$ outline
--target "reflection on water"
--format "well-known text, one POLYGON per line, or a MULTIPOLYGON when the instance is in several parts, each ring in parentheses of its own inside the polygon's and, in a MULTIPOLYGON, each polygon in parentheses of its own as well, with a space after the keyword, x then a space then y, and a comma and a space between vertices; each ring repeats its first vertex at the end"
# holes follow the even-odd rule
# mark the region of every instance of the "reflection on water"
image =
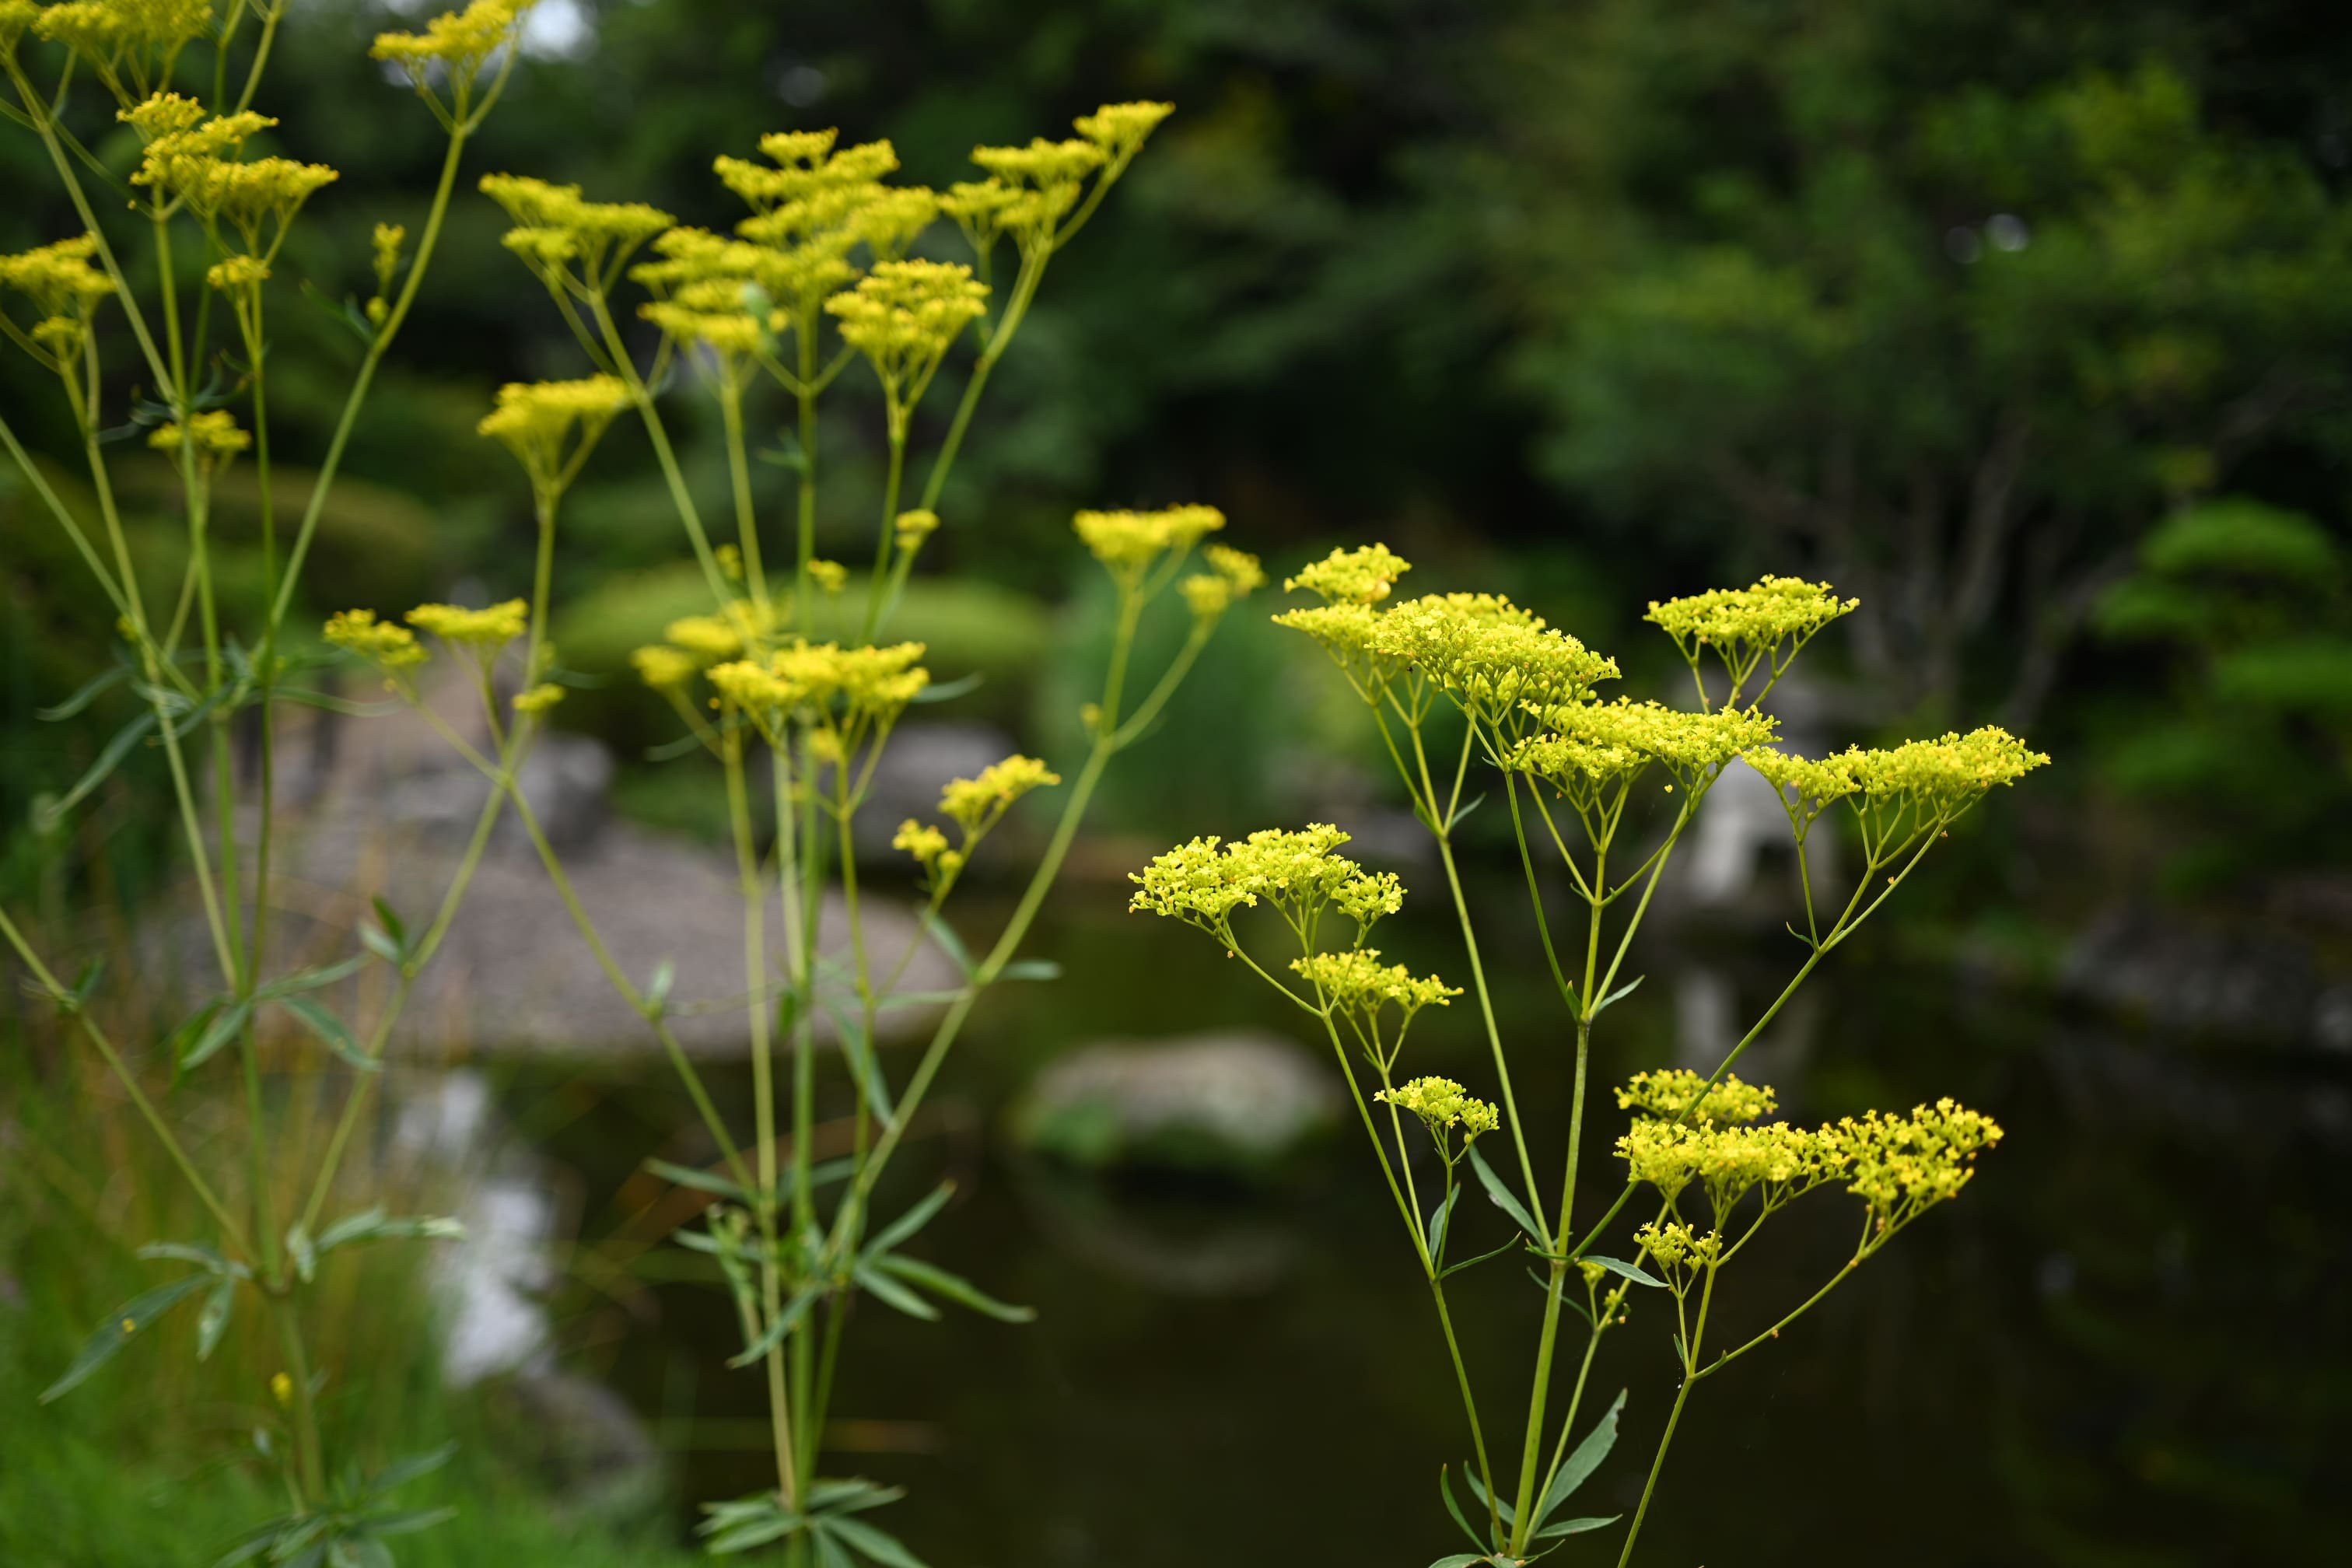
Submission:
MULTIPOLYGON (((1952 974, 1904 971, 1860 942, 1830 964, 1743 1062, 1801 1119, 1951 1094, 1996 1114, 2010 1133, 1965 1199, 1929 1216, 1780 1339, 1694 1394, 1642 1553, 1648 1563, 2287 1563, 2333 1561, 2351 1516, 2352 1295, 2342 1226, 2352 1106, 2339 1060, 2152 1040, 1952 974)), ((936 1568, 1196 1568, 1204 1562, 1416 1567, 1459 1547, 1434 1497, 1437 1468, 1468 1447, 1423 1286, 1360 1142, 1336 1140, 1280 1189, 1108 1185, 1020 1160, 998 1134, 998 1113, 1036 1065, 1091 1037, 1286 1022, 1241 966, 1139 921, 1092 921, 1046 938, 1074 979, 993 1000, 941 1085, 945 1115, 907 1156, 884 1211, 949 1173, 963 1195, 925 1238, 927 1256, 1041 1313, 1027 1328, 968 1316, 922 1325, 866 1302, 855 1329, 832 1468, 908 1485, 894 1526, 936 1568)), ((673 1442, 679 1503, 755 1489, 763 1479, 760 1381, 723 1368, 738 1333, 720 1292, 676 1279, 677 1248, 631 1254, 649 1218, 634 1163, 653 1148, 677 1158, 691 1115, 654 1062, 639 1068, 501 1068, 504 1099, 582 1186, 586 1248, 557 1317, 573 1360, 614 1384, 673 1442)), ((1653 979, 1612 1013, 1596 1048, 1597 1082, 1667 1061, 1707 1068, 1785 981, 1741 945, 1641 952, 1653 979)), ((1726 1344, 1758 1331, 1811 1291, 1847 1255, 1853 1214, 1827 1194, 1780 1217, 1717 1300, 1726 1344)), ((1507 1258, 1456 1280, 1455 1311, 1495 1442, 1511 1452, 1541 1296, 1507 1258)), ((1604 1345, 1592 1386, 1631 1392, 1620 1449, 1581 1498, 1583 1512, 1630 1510, 1675 1382, 1663 1313, 1636 1302, 1634 1324, 1604 1345)), ((1494 952, 1517 1091, 1551 1163, 1566 1121, 1567 1058, 1538 954, 1494 952)), ((1473 1010, 1416 1026, 1412 1068, 1491 1082, 1473 1010)), ((1395 957, 1448 971, 1445 933, 1382 929, 1395 957)), ((1608 1163, 1589 1152, 1580 1212, 1594 1218, 1613 1192, 1608 1163)), ((1554 1561, 1613 1562, 1615 1531, 1580 1540, 1554 1561)), ((1501 1240, 1501 1216, 1465 1205, 1464 1242, 1501 1240)), ((1605 1100, 1594 1152, 1622 1124, 1605 1100)))

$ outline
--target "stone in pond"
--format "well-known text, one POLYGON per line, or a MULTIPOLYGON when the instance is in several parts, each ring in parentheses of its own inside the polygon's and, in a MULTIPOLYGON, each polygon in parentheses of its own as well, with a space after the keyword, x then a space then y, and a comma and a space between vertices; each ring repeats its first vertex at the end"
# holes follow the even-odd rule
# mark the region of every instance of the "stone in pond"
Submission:
POLYGON ((1083 1047, 1044 1068, 1015 1107, 1012 1129, 1018 1142, 1034 1152, 1089 1169, 1167 1171, 1243 1177, 1269 1175, 1292 1153, 1336 1123, 1345 1095, 1330 1068, 1278 1035, 1240 1031, 1145 1042, 1106 1042, 1083 1047))

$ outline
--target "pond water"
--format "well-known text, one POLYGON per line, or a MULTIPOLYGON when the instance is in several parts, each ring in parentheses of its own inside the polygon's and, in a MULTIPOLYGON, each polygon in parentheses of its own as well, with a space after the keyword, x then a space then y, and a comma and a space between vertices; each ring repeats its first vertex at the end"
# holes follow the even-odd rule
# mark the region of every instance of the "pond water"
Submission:
MULTIPOLYGON (((1838 953, 1741 1065, 1803 1120, 1950 1094, 1998 1116, 2008 1133, 1963 1199, 1930 1214, 1780 1338, 1695 1392, 1643 1541, 1648 1563, 2280 1563, 2335 1562, 2352 1514, 2352 1287, 2344 1227, 2352 1099, 2342 1060, 2138 1032, 1948 970, 1919 970, 1862 941, 1838 953)), ((1195 933, 1120 915, 1113 889, 1076 887, 1031 950, 1060 958, 1072 979, 1000 991, 966 1037, 879 1206, 887 1214, 951 1173, 961 1196, 914 1250, 1040 1312, 1025 1328, 964 1314, 925 1325, 866 1301, 852 1327, 828 1468, 908 1486, 888 1523, 935 1568, 1197 1568, 1201 1563, 1340 1563, 1415 1568, 1464 1547, 1435 1496, 1439 1465, 1463 1459, 1467 1439, 1427 1293, 1357 1127, 1348 1123, 1277 1188, 1105 1184, 1023 1159, 1002 1134, 1002 1110, 1038 1065, 1079 1042, 1253 1025, 1289 1030, 1277 998, 1195 933)), ((690 1111, 657 1060, 616 1067, 496 1066, 500 1102, 564 1177, 583 1246, 557 1318, 568 1358, 621 1390, 670 1447, 682 1531, 694 1500, 755 1490, 767 1477, 761 1382, 723 1365, 740 1340, 721 1292, 676 1276, 686 1255, 667 1247, 623 1261, 647 1229, 643 1155, 695 1156, 690 1111)), ((1708 1066, 1794 968, 1771 943, 1690 938, 1635 953, 1647 980, 1596 1035, 1596 1085, 1663 1063, 1708 1066)), ((1540 1167, 1555 1168, 1566 1122, 1568 1037, 1536 952, 1511 947, 1525 903, 1501 881, 1487 889, 1489 964, 1540 1167)), ((1630 1514, 1675 1389, 1670 1304, 1658 1295, 1603 1342, 1584 1420, 1629 1390, 1622 1442, 1571 1511, 1630 1514)), ((1803 1299, 1845 1258, 1856 1215, 1851 1199, 1823 1192, 1780 1216, 1726 1280, 1710 1343, 1735 1344, 1803 1299)), ((1497 1454, 1513 1454, 1542 1298, 1507 1258, 1450 1282, 1454 1312, 1497 1454)), ((1473 1007, 1417 1026, 1407 1068, 1493 1083, 1473 1007)), ((1624 1120, 1606 1100, 1587 1145, 1585 1224, 1617 1191, 1606 1149, 1624 1120)), ((1391 955, 1461 978, 1445 930, 1382 928, 1391 955)), ((1457 1257, 1504 1239, 1500 1213, 1465 1201, 1457 1257)), ((1555 1562, 1614 1562, 1620 1529, 1573 1541, 1555 1562)), ((749 1073, 720 1072, 719 1088, 740 1105, 749 1073)))

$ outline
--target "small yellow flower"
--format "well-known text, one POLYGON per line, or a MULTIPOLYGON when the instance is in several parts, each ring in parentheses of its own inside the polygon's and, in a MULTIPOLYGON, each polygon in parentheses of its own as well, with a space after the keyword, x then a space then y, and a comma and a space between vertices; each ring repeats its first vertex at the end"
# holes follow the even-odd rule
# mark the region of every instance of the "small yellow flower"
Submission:
POLYGON ((829 595, 838 595, 845 590, 848 578, 847 568, 839 562, 822 559, 812 559, 808 563, 808 571, 812 579, 822 591, 829 595))
POLYGON ((633 665, 647 686, 663 690, 678 689, 689 684, 699 671, 701 664, 691 655, 665 644, 637 647, 631 656, 633 665))
POLYGON ((518 712, 527 715, 542 715, 551 710, 562 701, 565 694, 563 687, 542 681, 514 698, 514 707, 518 712))
POLYGON ((373 610, 355 609, 336 613, 324 626, 323 639, 392 673, 425 664, 428 652, 407 627, 379 620, 373 610))
POLYGON ((1038 759, 1016 753, 985 768, 974 778, 952 780, 943 787, 940 803, 941 813, 962 826, 968 837, 974 837, 993 825, 1014 802, 1036 788, 1058 785, 1063 780, 1038 759))
POLYGON ((446 642, 487 651, 521 636, 526 628, 528 610, 524 600, 517 598, 477 610, 446 604, 425 604, 411 609, 404 617, 411 626, 439 637, 446 642))
POLYGON ((251 447, 250 434, 236 427, 233 416, 225 410, 212 410, 191 415, 184 431, 178 422, 160 426, 149 436, 148 446, 158 450, 177 451, 184 442, 207 461, 226 458, 251 447))

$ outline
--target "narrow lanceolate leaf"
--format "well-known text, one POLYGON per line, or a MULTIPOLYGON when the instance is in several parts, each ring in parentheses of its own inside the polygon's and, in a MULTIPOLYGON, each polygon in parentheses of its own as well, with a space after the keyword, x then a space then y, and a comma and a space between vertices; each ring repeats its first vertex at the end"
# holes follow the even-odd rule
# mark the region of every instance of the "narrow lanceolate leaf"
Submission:
POLYGON ((43 801, 35 808, 36 828, 44 833, 54 831, 59 823, 109 776, 156 723, 152 710, 138 715, 112 737, 91 765, 64 795, 43 801))
POLYGON ((365 1054, 345 1023, 312 997, 298 995, 286 995, 276 998, 277 1005, 294 1016, 310 1032, 326 1045, 336 1057, 360 1071, 373 1073, 382 1070, 382 1063, 365 1054))
POLYGON ((822 1522, 822 1530, 846 1543, 854 1552, 884 1568, 927 1568, 925 1564, 893 1536, 863 1521, 837 1516, 827 1516, 822 1522))
POLYGON ((649 1159, 645 1162, 646 1169, 675 1184, 730 1198, 747 1205, 751 1203, 751 1195, 740 1184, 721 1174, 658 1159, 649 1159))
POLYGON ((756 1340, 727 1363, 730 1367, 738 1369, 751 1365, 763 1358, 803 1320, 824 1293, 820 1288, 804 1288, 793 1297, 756 1340))
POLYGON ((209 1274, 194 1274, 154 1288, 121 1307, 91 1334, 64 1374, 39 1395, 39 1403, 47 1404, 77 1386, 168 1310, 210 1280, 209 1274))
POLYGON ((1474 1145, 1468 1151, 1475 1173, 1492 1201, 1540 1246, 1549 1245, 1549 1241, 1519 1200, 1493 1171, 1474 1145))
POLYGON ((237 1282, 236 1279, 223 1274, 206 1298, 199 1317, 197 1328, 197 1354, 200 1361, 207 1360, 221 1340, 229 1322, 237 1282))
POLYGON ((1606 1413, 1567 1458, 1542 1497, 1534 1515, 1540 1525, 1591 1476, 1612 1448, 1617 1436, 1619 1419, 1628 1395, 1622 1390, 1606 1413))
POLYGON ((731 1526, 710 1536, 704 1548, 710 1555, 725 1555, 740 1552, 782 1539, 800 1527, 798 1516, 774 1514, 731 1526))
POLYGON ((1646 975, 1636 977, 1612 991, 1600 1001, 1593 1009, 1593 1015, 1596 1018, 1601 1012, 1630 994, 1642 984, 1646 975))
POLYGON ((956 966, 960 973, 968 979, 974 973, 974 964, 969 952, 959 936, 949 923, 936 915, 926 911, 921 921, 921 930, 933 940, 956 966))
POLYGON ((1491 1561, 1486 1554, 1453 1554, 1431 1563, 1430 1568, 1472 1568, 1472 1565, 1487 1563, 1491 1561))
POLYGON ((291 973, 257 988, 256 997, 270 999, 321 988, 351 975, 365 963, 365 954, 356 954, 331 965, 318 966, 291 973))
POLYGON ((305 1284, 314 1282, 316 1271, 316 1246, 305 1224, 298 1219, 289 1228, 285 1238, 286 1247, 299 1279, 305 1284))
POLYGON ((1037 1315, 1034 1308, 1006 1303, 989 1296, 963 1278, 919 1260, 892 1254, 876 1260, 874 1268, 889 1273, 931 1293, 1003 1321, 1024 1323, 1034 1321, 1037 1315))
POLYGON ((367 1529, 375 1536, 394 1536, 420 1531, 438 1525, 457 1517, 457 1510, 450 1505, 431 1508, 402 1510, 372 1517, 367 1521, 367 1529))
MULTIPOLYGON (((1442 1279, 1499 1256, 1505 1252, 1519 1248, 1525 1246, 1524 1237, 1514 1235, 1500 1246, 1486 1252, 1446 1265, 1437 1276, 1442 1279)), ((1572 1300, 1563 1296, 1563 1302, 1582 1314, 1583 1309, 1572 1300)), ((1538 1283, 1549 1290, 1549 1284, 1538 1278, 1538 1283)))
POLYGON ((1483 1507, 1491 1506, 1506 1526, 1517 1524, 1514 1506, 1507 1500, 1490 1500, 1487 1489, 1475 1471, 1465 1463, 1465 1479, 1478 1503, 1483 1507))
POLYGON ((1576 1518, 1558 1522, 1537 1531, 1531 1539, 1536 1541, 1551 1540, 1605 1528, 1618 1521, 1622 1516, 1576 1518))
POLYGON ((1450 1480, 1450 1467, 1441 1467, 1440 1478, 1441 1496, 1449 1513, 1474 1546, 1479 1546, 1483 1556, 1486 1540, 1471 1525, 1454 1493, 1450 1480))
POLYGON ((1428 1247, 1433 1259, 1442 1261, 1450 1216, 1462 1191, 1458 1184, 1450 1187, 1444 1200, 1432 1210, 1427 1226, 1428 1247))
POLYGON ((1044 959, 1024 959, 1008 963, 996 973, 995 979, 1000 982, 1045 982, 1059 979, 1063 972, 1061 964, 1054 961, 1044 959))
POLYGON ((1635 1265, 1617 1258, 1587 1253, 1581 1256, 1579 1261, 1592 1263, 1635 1283, 1651 1288, 1665 1288, 1664 1282, 1635 1265))
POLYGON ((908 1315, 928 1321, 936 1321, 942 1316, 936 1307, 896 1279, 877 1268, 861 1267, 853 1271, 856 1282, 879 1300, 908 1315))
POLYGON ((178 1058, 178 1069, 184 1072, 194 1069, 209 1059, 236 1037, 250 1016, 251 1005, 243 1001, 225 1001, 214 1004, 207 1011, 209 1017, 202 1029, 184 1031, 193 1041, 178 1058))
POLYGON ((372 1496, 383 1496, 446 1465, 457 1452, 457 1444, 450 1442, 394 1462, 370 1479, 367 1489, 372 1496))
POLYGON ((811 1533, 817 1568, 856 1568, 856 1562, 846 1548, 833 1535, 819 1531, 811 1533))
POLYGON ((955 1189, 953 1181, 944 1181, 929 1194, 871 1237, 866 1252, 869 1258, 877 1257, 909 1239, 929 1223, 951 1197, 955 1189))
POLYGON ((233 1265, 215 1248, 204 1244, 158 1242, 142 1246, 135 1255, 142 1260, 170 1260, 194 1264, 216 1275, 237 1274, 241 1279, 247 1273, 240 1265, 233 1265))

